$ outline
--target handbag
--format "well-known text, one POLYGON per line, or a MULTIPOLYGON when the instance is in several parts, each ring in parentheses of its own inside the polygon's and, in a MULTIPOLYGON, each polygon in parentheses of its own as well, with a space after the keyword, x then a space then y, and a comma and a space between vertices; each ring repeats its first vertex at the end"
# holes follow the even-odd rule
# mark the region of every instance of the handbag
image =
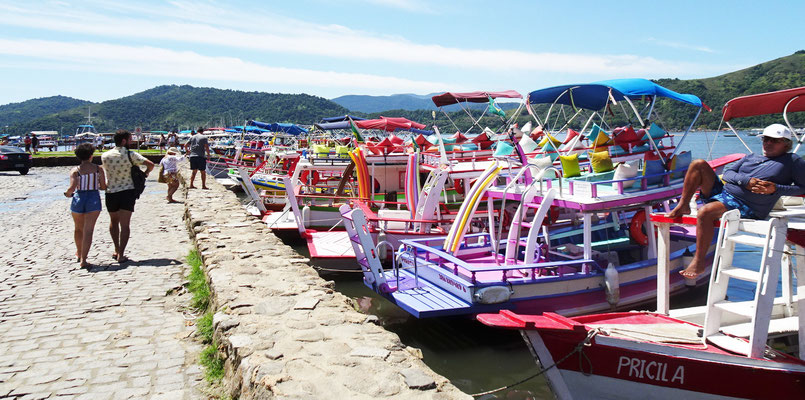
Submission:
POLYGON ((127 150, 127 156, 131 165, 131 176, 134 186, 136 197, 137 200, 143 192, 145 188, 146 174, 137 166, 132 163, 130 157, 129 150, 127 150))
POLYGON ((158 178, 158 182, 161 183, 167 183, 167 180, 164 171, 164 166, 162 165, 160 165, 159 173, 158 178))

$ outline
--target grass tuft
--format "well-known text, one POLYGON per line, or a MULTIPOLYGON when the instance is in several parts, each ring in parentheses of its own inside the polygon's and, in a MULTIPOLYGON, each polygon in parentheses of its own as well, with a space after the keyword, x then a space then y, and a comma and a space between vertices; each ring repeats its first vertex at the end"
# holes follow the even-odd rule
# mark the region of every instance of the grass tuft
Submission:
POLYGON ((189 284, 188 287, 188 291, 192 293, 191 306, 199 311, 205 311, 209 307, 210 299, 210 291, 205 274, 201 266, 202 262, 197 250, 192 250, 186 258, 187 262, 191 267, 191 271, 188 277, 189 284))
POLYGON ((224 372, 224 360, 218 355, 217 343, 213 343, 204 348, 200 355, 200 360, 203 367, 204 365, 206 372, 205 377, 209 383, 217 383, 223 378, 224 372))
POLYGON ((202 340, 203 344, 209 344, 213 342, 213 315, 211 311, 208 311, 202 315, 196 322, 197 331, 202 340))
POLYGON ((205 369, 205 377, 207 381, 214 384, 220 381, 224 374, 224 359, 220 357, 216 343, 213 337, 213 312, 209 309, 210 305, 210 290, 202 265, 202 261, 199 253, 195 249, 190 252, 186 258, 186 262, 191 266, 191 270, 187 278, 189 282, 188 287, 188 291, 192 293, 191 306, 204 314, 196 320, 196 326, 197 332, 203 343, 209 345, 202 350, 200 356, 200 363, 205 369))

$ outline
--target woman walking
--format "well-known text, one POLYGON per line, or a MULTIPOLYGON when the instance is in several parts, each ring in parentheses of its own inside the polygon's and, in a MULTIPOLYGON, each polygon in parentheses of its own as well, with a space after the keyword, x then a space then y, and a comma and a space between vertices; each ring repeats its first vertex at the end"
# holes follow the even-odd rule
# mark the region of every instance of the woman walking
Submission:
POLYGON ((70 185, 64 195, 73 199, 70 208, 75 226, 74 237, 77 251, 76 256, 82 268, 88 268, 92 265, 86 262, 93 237, 94 227, 101 210, 101 203, 99 190, 106 190, 106 180, 104 170, 91 162, 95 149, 91 143, 81 143, 74 152, 81 162, 79 166, 73 169, 70 174, 70 185))
POLYGON ((163 175, 168 186, 167 199, 168 203, 179 203, 173 197, 173 195, 177 190, 179 186, 178 172, 179 168, 178 163, 182 161, 185 158, 179 154, 177 148, 172 147, 167 150, 166 154, 160 162, 160 164, 163 170, 163 175))

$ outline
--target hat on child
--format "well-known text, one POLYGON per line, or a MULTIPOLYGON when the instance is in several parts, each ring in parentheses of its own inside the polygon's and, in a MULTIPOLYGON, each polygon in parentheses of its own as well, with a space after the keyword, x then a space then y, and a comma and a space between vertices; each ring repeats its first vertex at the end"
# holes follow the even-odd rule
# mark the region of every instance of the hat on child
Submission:
POLYGON ((790 129, 784 125, 780 124, 772 124, 765 128, 760 136, 763 136, 773 138, 783 138, 791 141, 793 137, 792 133, 790 129))
POLYGON ((170 147, 166 152, 166 154, 178 154, 178 151, 176 147, 170 147))

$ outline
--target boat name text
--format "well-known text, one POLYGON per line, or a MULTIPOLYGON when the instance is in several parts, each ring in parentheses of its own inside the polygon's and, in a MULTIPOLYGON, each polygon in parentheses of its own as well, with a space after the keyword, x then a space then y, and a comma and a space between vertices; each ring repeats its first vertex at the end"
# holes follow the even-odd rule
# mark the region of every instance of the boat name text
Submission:
POLYGON ((451 286, 455 287, 455 288, 465 292, 467 291, 465 287, 459 283, 452 279, 444 276, 445 275, 439 274, 439 279, 444 282, 451 286))
POLYGON ((644 359, 621 356, 618 363, 617 374, 620 375, 623 369, 624 374, 628 372, 628 376, 642 379, 646 378, 657 381, 684 384, 684 366, 678 366, 669 381, 668 372, 669 366, 667 363, 652 361, 648 362, 644 359))

